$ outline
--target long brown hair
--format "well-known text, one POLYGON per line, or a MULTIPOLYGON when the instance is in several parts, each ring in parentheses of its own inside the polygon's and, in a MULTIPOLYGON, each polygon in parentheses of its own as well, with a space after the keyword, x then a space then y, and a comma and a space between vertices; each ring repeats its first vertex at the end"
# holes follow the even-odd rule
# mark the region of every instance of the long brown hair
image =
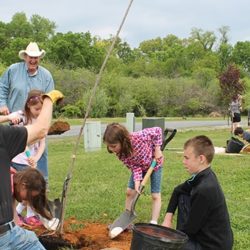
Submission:
POLYGON ((31 168, 29 167, 14 174, 14 178, 15 192, 19 192, 20 190, 21 185, 25 185, 25 187, 27 190, 27 201, 30 206, 39 214, 43 217, 48 219, 52 219, 51 213, 47 210, 48 204, 48 202, 46 194, 46 182, 43 176, 37 169, 31 168), (32 192, 36 191, 40 194, 36 195, 38 196, 32 197, 32 192))
POLYGON ((25 124, 24 125, 30 124, 32 121, 32 115, 30 111, 30 106, 33 106, 38 104, 39 103, 43 104, 42 94, 44 94, 44 92, 39 90, 34 89, 29 92, 28 95, 25 105, 24 109, 24 113, 26 118, 25 124))
MULTIPOLYGON (((113 144, 120 143, 121 145, 121 150, 119 154, 119 157, 123 156, 127 157, 132 155, 133 151, 132 144, 131 145, 130 135, 127 129, 122 125, 118 123, 112 123, 107 126, 103 136, 103 141, 105 144, 113 144)), ((109 150, 108 145, 107 145, 107 149, 109 153, 113 153, 109 150)))

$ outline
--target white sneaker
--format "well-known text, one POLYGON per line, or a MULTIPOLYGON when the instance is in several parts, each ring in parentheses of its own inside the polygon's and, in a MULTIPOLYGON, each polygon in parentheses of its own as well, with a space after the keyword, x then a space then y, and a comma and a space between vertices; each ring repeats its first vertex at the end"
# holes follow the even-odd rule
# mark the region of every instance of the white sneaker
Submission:
POLYGON ((150 223, 151 224, 157 225, 158 224, 157 221, 153 220, 151 220, 150 223))

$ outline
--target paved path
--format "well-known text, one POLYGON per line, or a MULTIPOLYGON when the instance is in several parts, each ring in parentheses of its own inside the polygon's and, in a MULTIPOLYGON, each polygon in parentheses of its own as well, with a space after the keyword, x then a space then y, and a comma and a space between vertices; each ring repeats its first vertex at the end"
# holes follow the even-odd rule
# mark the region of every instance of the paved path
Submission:
MULTIPOLYGON (((178 130, 179 129, 188 129, 206 127, 215 127, 213 128, 220 127, 229 127, 228 122, 226 119, 224 120, 214 120, 204 121, 200 120, 196 121, 194 120, 186 121, 188 120, 178 121, 166 121, 165 124, 165 128, 174 128, 178 130)), ((73 125, 75 126, 71 126, 71 129, 63 134, 59 135, 51 135, 47 137, 51 138, 58 138, 68 136, 75 136, 79 135, 81 125, 73 125)), ((142 129, 142 123, 136 123, 135 126, 135 130, 137 131, 142 129)), ((102 133, 104 132, 107 124, 101 124, 101 127, 102 133)), ((242 124, 246 124, 247 123, 243 120, 242 124)))

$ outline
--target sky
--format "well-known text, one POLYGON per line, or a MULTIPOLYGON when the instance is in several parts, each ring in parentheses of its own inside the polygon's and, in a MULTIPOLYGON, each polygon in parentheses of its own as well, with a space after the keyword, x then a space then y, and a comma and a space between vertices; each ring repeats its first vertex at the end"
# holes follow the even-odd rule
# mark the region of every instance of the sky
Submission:
MULTIPOLYGON (((234 44, 238 41, 250 41, 250 17, 249 19, 250 7, 249 0, 149 0, 133 0, 132 5, 120 34, 122 41, 127 42, 132 48, 138 47, 141 42, 159 37, 163 38, 170 34, 175 35, 180 38, 189 38, 192 28, 198 28, 204 31, 213 31, 219 37, 218 29, 224 26, 229 26, 229 43, 234 44)), ((32 15, 36 14, 55 22, 57 27, 55 31, 65 33, 69 31, 74 33, 81 32, 90 32, 92 36, 98 36, 103 39, 109 38, 116 34, 131 0, 53 0, 45 0, 41 1, 35 0, 1 0, 0 15, 0 21, 8 23, 17 12, 24 12, 29 20, 32 15)))

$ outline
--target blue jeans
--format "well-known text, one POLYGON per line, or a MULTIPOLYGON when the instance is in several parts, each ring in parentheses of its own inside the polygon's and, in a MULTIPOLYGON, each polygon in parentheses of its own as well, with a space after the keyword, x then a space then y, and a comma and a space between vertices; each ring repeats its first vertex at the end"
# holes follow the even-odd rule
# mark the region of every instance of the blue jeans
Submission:
POLYGON ((44 152, 41 157, 37 163, 37 168, 42 174, 43 175, 46 182, 47 184, 48 182, 48 149, 47 142, 45 148, 44 152))
POLYGON ((16 171, 20 171, 23 170, 28 167, 28 166, 24 164, 20 164, 18 163, 12 162, 11 165, 16 171))
POLYGON ((5 233, 0 235, 0 250, 19 250, 17 249, 24 250, 46 250, 40 242, 34 232, 24 229, 18 226, 14 226, 14 227, 5 233))
MULTIPOLYGON (((151 185, 151 193, 160 193, 161 191, 161 183, 162 171, 162 167, 160 167, 157 171, 153 171, 150 177, 151 185)), ((133 174, 131 174, 128 184, 128 188, 135 189, 134 185, 133 174)), ((143 177, 144 177, 146 173, 147 172, 143 173, 143 177)))

